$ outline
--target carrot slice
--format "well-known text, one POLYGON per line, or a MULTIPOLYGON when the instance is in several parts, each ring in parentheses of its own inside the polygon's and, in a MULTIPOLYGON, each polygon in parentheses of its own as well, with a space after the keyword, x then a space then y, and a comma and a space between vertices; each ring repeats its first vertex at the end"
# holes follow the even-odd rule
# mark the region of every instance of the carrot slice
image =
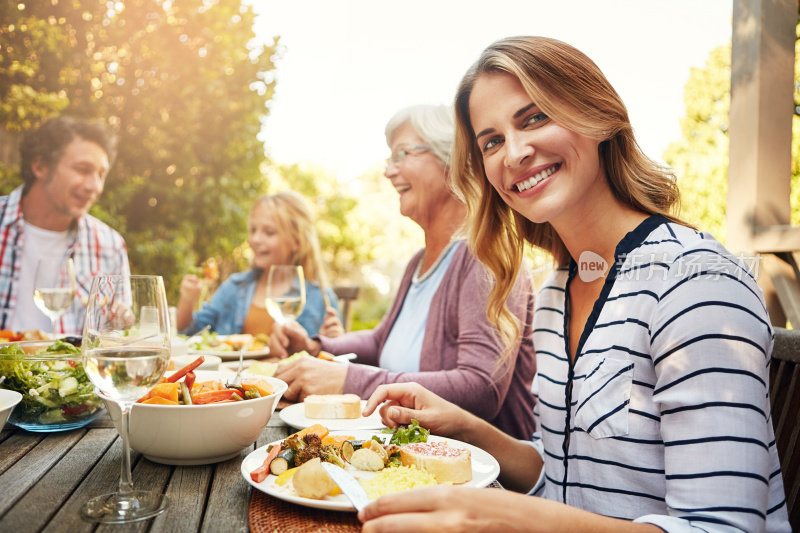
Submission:
POLYGON ((138 403, 143 403, 147 400, 155 397, 159 397, 173 402, 177 404, 178 396, 179 384, 175 383, 162 382, 154 386, 146 395, 139 399, 138 403))
POLYGON ((188 389, 191 391, 192 387, 195 382, 196 378, 196 373, 195 375, 194 371, 191 371, 186 374, 185 379, 184 381, 188 389))
POLYGON ((320 440, 323 445, 333 445, 340 449, 344 441, 350 440, 354 440, 356 437, 345 435, 328 435, 320 440))
POLYGON ((228 400, 243 400, 238 390, 227 389, 225 390, 206 392, 192 395, 194 405, 198 405, 214 403, 219 403, 228 400))
POLYGON ((246 391, 252 389, 257 389, 261 397, 267 396, 273 393, 273 389, 271 385, 264 380, 255 378, 257 379, 246 379, 242 381, 242 386, 246 391))
POLYGON ((140 403, 144 404, 167 405, 179 405, 178 402, 169 400, 169 399, 158 396, 155 396, 140 402, 140 403))
POLYGON ((296 433, 300 438, 308 434, 314 433, 320 437, 320 439, 324 439, 329 433, 329 429, 321 424, 313 424, 296 433))
POLYGON ((204 356, 200 355, 197 359, 183 367, 167 378, 167 382, 176 382, 185 376, 189 372, 194 370, 204 362, 204 356))
POLYGON ((270 474, 270 470, 269 466, 272 461, 281 451, 281 444, 275 444, 272 448, 261 466, 250 473, 251 479, 256 482, 262 482, 270 474))

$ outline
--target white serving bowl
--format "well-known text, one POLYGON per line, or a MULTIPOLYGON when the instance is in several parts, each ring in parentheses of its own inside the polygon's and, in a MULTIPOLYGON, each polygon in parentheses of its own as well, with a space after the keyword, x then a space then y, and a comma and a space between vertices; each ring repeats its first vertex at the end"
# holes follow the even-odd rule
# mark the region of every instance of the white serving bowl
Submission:
POLYGON ((3 428, 7 419, 16 406, 22 399, 22 394, 13 390, 0 389, 0 432, 3 428))
MULTIPOLYGON (((130 415, 130 446, 153 462, 175 465, 193 465, 208 464, 228 460, 240 454, 241 450, 253 444, 265 427, 287 387, 285 382, 276 378, 261 376, 247 376, 268 381, 274 390, 273 394, 261 398, 220 404, 181 406, 145 404, 138 403, 133 406, 130 415)), ((198 370, 196 374, 196 382, 220 379, 224 382, 233 379, 229 373, 198 370)), ((106 401, 107 409, 116 427, 120 428, 120 409, 114 402, 106 401)))
MULTIPOLYGON (((210 370, 215 371, 219 369, 222 361, 221 357, 212 355, 203 354, 204 362, 196 370, 210 370)), ((174 370, 177 370, 196 360, 201 355, 175 355, 174 352, 171 356, 171 360, 174 361, 174 370)))

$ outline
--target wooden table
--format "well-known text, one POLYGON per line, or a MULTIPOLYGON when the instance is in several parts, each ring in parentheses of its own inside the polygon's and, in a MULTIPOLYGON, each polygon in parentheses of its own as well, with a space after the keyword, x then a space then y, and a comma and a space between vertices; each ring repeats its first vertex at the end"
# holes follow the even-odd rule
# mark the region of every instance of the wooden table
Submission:
POLYGON ((169 497, 169 509, 155 518, 123 526, 99 526, 83 521, 79 515, 79 507, 91 497, 115 491, 119 482, 121 459, 121 441, 109 417, 105 415, 84 428, 65 432, 36 433, 20 430, 7 423, 0 435, 0 532, 22 533, 43 531, 60 532, 100 531, 195 532, 248 532, 248 511, 251 489, 240 473, 241 462, 255 448, 286 437, 291 429, 274 414, 255 444, 242 451, 240 456, 225 462, 199 466, 170 466, 153 463, 132 450, 133 480, 136 488, 161 491, 169 497))

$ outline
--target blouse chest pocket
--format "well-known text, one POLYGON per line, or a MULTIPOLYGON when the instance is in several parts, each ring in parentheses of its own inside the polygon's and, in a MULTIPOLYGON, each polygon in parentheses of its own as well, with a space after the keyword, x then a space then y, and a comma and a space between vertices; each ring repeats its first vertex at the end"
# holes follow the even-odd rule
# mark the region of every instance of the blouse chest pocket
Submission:
POLYGON ((575 425, 585 431, 594 438, 602 438, 629 434, 628 415, 634 368, 632 361, 604 358, 590 371, 582 384, 575 413, 575 425))

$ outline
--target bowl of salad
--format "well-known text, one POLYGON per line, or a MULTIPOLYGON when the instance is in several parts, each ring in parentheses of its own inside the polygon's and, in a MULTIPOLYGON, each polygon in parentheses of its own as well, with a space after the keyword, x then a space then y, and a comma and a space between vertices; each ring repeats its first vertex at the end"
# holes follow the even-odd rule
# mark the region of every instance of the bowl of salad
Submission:
MULTIPOLYGON (((173 465, 193 465, 210 464, 231 459, 238 456, 255 442, 267 424, 287 386, 284 381, 271 377, 242 374, 240 387, 230 386, 234 376, 228 372, 198 370, 202 362, 167 372, 163 381, 131 407, 129 423, 129 445, 150 461, 173 465)), ((121 414, 118 405, 109 401, 106 406, 114 424, 119 427, 121 414)))
POLYGON ((0 345, 0 388, 20 392, 22 400, 9 416, 8 422, 28 431, 41 432, 63 431, 83 427, 99 416, 103 409, 103 400, 94 392, 94 387, 85 373, 82 365, 80 348, 63 339, 56 340, 19 342, 0 345))

